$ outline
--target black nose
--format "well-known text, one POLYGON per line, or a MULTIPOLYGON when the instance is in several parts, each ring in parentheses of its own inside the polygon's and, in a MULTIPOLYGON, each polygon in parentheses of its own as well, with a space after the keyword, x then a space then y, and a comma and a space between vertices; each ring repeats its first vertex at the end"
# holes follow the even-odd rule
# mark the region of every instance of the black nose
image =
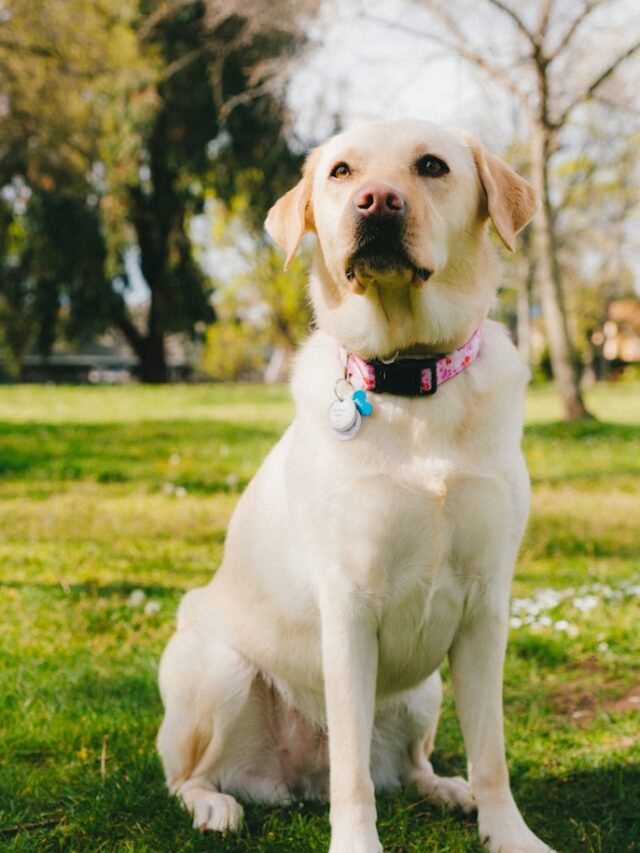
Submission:
POLYGON ((391 186, 383 184, 368 184, 357 192, 353 200, 357 216, 365 218, 374 216, 379 217, 398 217, 403 215, 405 206, 404 198, 391 186))

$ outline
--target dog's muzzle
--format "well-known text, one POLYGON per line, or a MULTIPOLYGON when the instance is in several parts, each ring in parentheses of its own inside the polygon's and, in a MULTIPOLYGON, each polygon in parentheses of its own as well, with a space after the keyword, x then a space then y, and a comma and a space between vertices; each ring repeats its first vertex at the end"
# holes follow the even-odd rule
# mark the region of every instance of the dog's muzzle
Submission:
POLYGON ((430 277, 431 271, 416 265, 408 253, 404 243, 407 205, 401 194, 389 184, 369 184, 355 193, 353 199, 353 211, 356 222, 355 229, 354 251, 348 260, 345 272, 349 281, 356 280, 360 283, 381 278, 386 281, 393 280, 395 273, 401 281, 409 278, 423 283, 430 277))

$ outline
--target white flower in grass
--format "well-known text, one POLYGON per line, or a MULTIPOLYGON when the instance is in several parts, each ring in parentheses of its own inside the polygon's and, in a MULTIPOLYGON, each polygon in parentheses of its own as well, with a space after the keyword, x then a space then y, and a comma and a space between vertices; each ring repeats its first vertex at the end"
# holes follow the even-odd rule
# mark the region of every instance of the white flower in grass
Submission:
POLYGON ((176 489, 175 485, 171 482, 167 482, 163 484, 162 491, 166 494, 174 494, 176 489))
POLYGON ((146 597, 144 590, 140 589, 134 589, 131 593, 127 601, 128 605, 132 607, 137 607, 141 605, 145 601, 146 597))
POLYGON ((159 612, 161 608, 160 602, 154 600, 150 600, 145 606, 144 611, 145 615, 153 615, 159 612))
POLYGON ((554 630, 565 633, 570 637, 575 637, 579 635, 579 630, 578 626, 568 622, 567 620, 558 620, 553 624, 554 630))
POLYGON ((172 466, 176 466, 180 464, 181 460, 181 456, 177 453, 174 453, 170 456, 169 463, 172 466))
POLYGON ((522 619, 516 616, 512 616, 509 621, 509 623, 510 627, 516 629, 522 627, 523 624, 522 619))
POLYGON ((549 610, 547 609, 552 609, 559 604, 563 597, 562 593, 556 590, 548 588, 538 591, 536 597, 538 606, 542 609, 549 610))
POLYGON ((601 641, 597 646, 597 650, 600 652, 606 652, 609 648, 609 644, 605 641, 601 641))
POLYGON ((582 597, 574 599, 573 606, 584 613, 588 612, 595 608, 600 602, 599 596, 591 595, 586 595, 582 597))
POLYGON ((187 496, 187 490, 184 486, 179 486, 175 488, 175 496, 178 498, 183 498, 187 496))
POLYGON ((231 489, 236 488, 239 482, 239 478, 237 474, 231 471, 225 478, 225 484, 231 489))

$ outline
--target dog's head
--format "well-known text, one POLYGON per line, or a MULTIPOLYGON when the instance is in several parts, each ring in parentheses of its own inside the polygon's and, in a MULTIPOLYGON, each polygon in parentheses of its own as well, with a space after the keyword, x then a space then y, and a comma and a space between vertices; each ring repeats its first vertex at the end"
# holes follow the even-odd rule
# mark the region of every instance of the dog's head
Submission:
POLYGON ((301 181, 275 204, 267 216, 266 229, 287 254, 285 267, 292 261, 305 230, 315 231, 319 240, 311 291, 318 321, 347 346, 367 356, 382 355, 421 344, 438 349, 454 344, 483 319, 495 290, 496 276, 484 225, 489 216, 506 247, 513 249, 516 234, 528 223, 536 208, 531 186, 473 139, 460 137, 429 122, 402 121, 367 124, 336 136, 310 153, 301 181))

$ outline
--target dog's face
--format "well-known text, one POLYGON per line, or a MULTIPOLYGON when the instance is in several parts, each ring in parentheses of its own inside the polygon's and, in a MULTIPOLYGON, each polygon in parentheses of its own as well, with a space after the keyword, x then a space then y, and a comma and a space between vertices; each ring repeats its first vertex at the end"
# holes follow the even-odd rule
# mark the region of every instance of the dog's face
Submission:
MULTIPOLYGON (((529 221, 534 211, 534 195, 528 184, 498 159, 486 153, 481 146, 425 121, 400 121, 363 125, 333 138, 310 153, 301 182, 274 205, 267 219, 267 231, 286 251, 289 264, 306 229, 318 235, 318 261, 316 266, 324 287, 317 310, 336 309, 353 324, 357 307, 344 308, 353 296, 367 297, 381 306, 387 318, 397 302, 405 304, 405 333, 387 341, 395 347, 421 343, 420 320, 430 313, 441 311, 433 300, 447 284, 452 302, 455 290, 470 289, 477 276, 471 270, 487 249, 484 225, 490 215, 503 242, 512 249, 516 233, 529 221)), ((483 290, 484 311, 495 282, 483 290)), ((365 350, 388 345, 381 340, 365 350)), ((473 304, 474 317, 479 309, 473 304)))
POLYGON ((468 151, 446 132, 434 127, 420 133, 388 124, 369 134, 356 130, 337 136, 320 149, 315 164, 311 200, 313 222, 326 263, 333 280, 359 292, 374 284, 423 286, 430 276, 446 265, 449 244, 453 235, 473 226, 471 213, 475 214, 479 203, 475 167, 468 151))

